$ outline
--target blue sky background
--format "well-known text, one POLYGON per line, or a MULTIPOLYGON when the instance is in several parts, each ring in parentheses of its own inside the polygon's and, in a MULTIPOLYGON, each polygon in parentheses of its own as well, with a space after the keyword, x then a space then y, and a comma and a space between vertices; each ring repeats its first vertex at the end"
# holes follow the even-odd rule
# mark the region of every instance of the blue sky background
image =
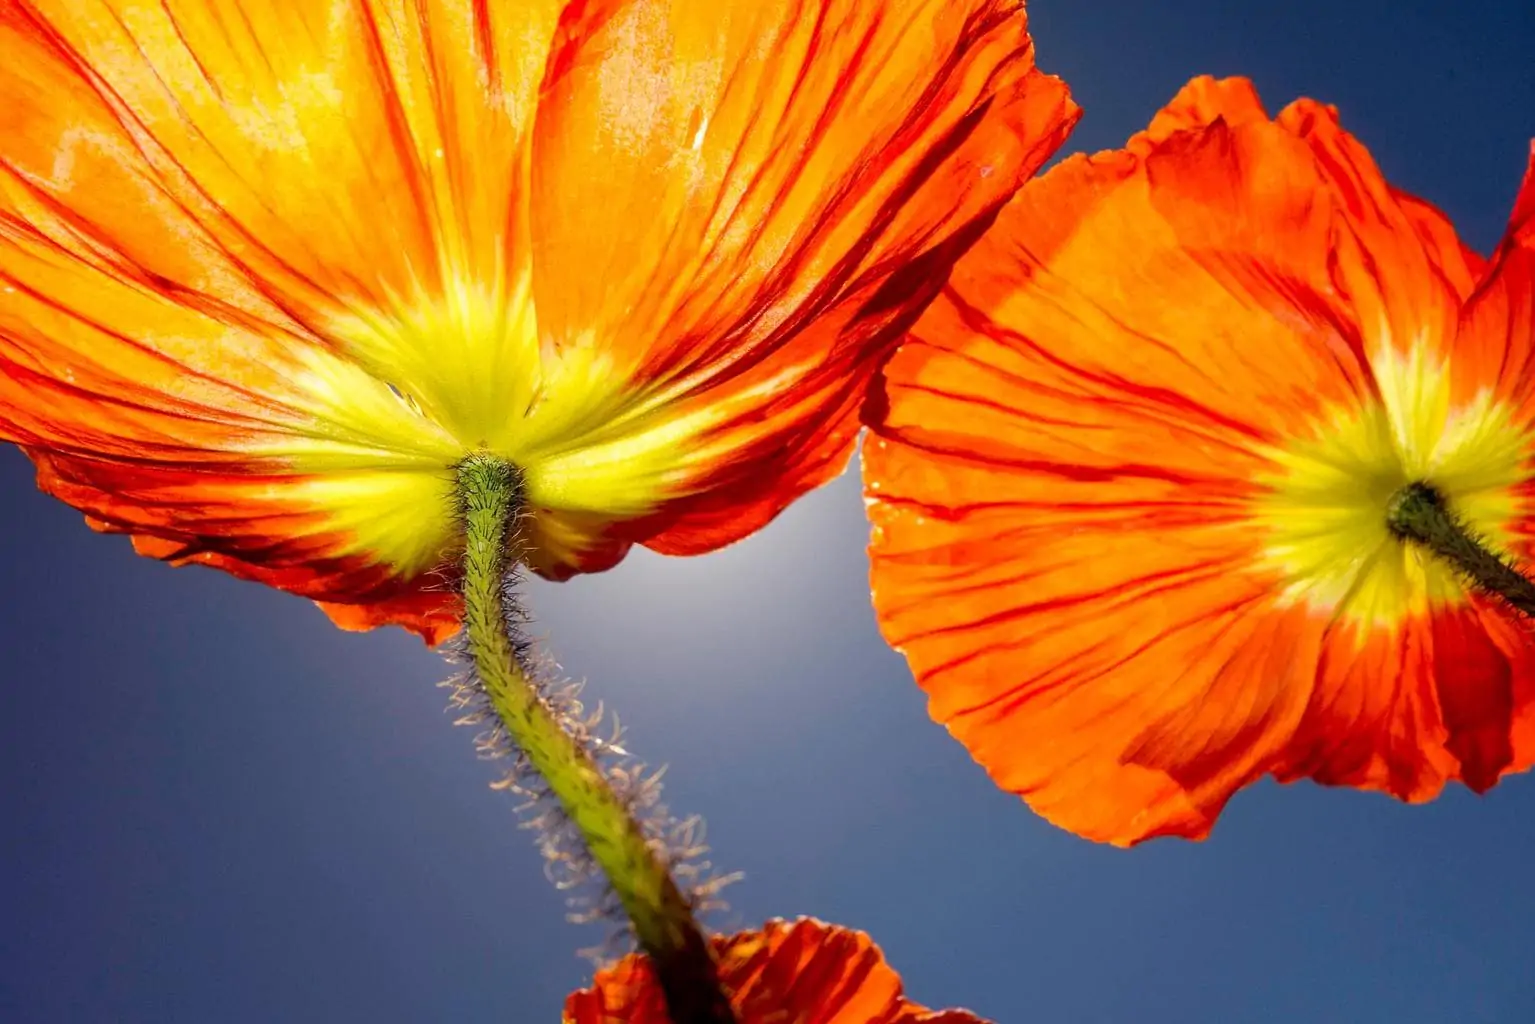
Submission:
MULTIPOLYGON (((1535 777, 1512 778, 1483 800, 1458 789, 1431 806, 1408 809, 1380 796, 1265 784, 1238 797, 1208 843, 1162 841, 1124 853, 1060 833, 992 786, 927 714, 900 660, 880 643, 868 605, 862 509, 855 481, 844 477, 743 545, 697 560, 636 555, 612 574, 530 589, 530 601, 561 662, 622 714, 634 749, 671 767, 667 794, 676 810, 704 814, 720 865, 746 872, 721 927, 807 913, 871 931, 922 1002, 967 1006, 1004 1024, 1047 1022, 1435 1022, 1525 1024, 1535 1020, 1535 777)), ((74 512, 35 493, 24 458, 0 450, 0 891, 0 1021, 43 1022, 557 1022, 562 996, 589 976, 574 950, 601 939, 600 929, 569 926, 528 836, 444 710, 441 661, 404 634, 344 635, 306 603, 202 570, 175 571, 132 555, 125 540, 91 535, 74 512)), ((1301 93, 1336 103, 1396 183, 1441 205, 1484 252, 1499 236, 1535 125, 1535 4, 1527 0, 1242 0, 1036 0, 1032 14, 1042 67, 1065 76, 1088 113, 1069 149, 1117 146, 1196 72, 1254 76, 1272 110, 1301 93)))

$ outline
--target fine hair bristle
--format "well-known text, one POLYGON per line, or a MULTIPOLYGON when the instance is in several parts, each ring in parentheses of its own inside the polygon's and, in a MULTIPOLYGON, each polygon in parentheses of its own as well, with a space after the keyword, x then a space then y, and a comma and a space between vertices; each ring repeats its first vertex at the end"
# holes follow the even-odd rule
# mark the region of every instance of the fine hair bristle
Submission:
POLYGON ((1535 590, 1531 586, 1527 566, 1451 507, 1439 489, 1429 484, 1419 483, 1410 488, 1435 508, 1445 524, 1444 533, 1439 542, 1411 536, 1392 524, 1391 531, 1404 543, 1414 543, 1417 557, 1425 562, 1435 558, 1452 571, 1468 591, 1509 609, 1514 612, 1503 620, 1508 626, 1535 635, 1535 618, 1531 614, 1531 603, 1535 598, 1535 590))
MULTIPOLYGON (((622 725, 600 702, 589 710, 580 698, 584 683, 570 680, 527 631, 532 619, 520 599, 521 567, 515 564, 501 582, 507 632, 523 675, 536 690, 540 703, 590 757, 630 816, 639 823, 656 858, 666 866, 698 916, 726 910, 720 891, 740 876, 719 874, 707 859, 703 822, 696 816, 678 820, 661 800, 663 768, 651 770, 626 749, 622 725)), ((459 671, 439 685, 450 691, 448 710, 456 715, 455 724, 476 728, 475 749, 481 759, 497 763, 499 773, 490 788, 517 796, 521 827, 533 832, 545 863, 545 874, 556 888, 568 893, 569 920, 578 924, 605 923, 611 926, 603 942, 580 953, 600 963, 634 950, 633 933, 620 901, 589 852, 582 836, 544 780, 510 737, 477 673, 466 638, 461 635, 441 649, 459 671)), ((511 528, 520 535, 521 519, 511 528)))

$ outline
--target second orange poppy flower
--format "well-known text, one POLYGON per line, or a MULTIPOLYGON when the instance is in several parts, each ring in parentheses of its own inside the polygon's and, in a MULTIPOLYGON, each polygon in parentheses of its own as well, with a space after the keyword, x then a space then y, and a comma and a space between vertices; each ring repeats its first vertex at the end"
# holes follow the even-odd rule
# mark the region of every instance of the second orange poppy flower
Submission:
POLYGON ((1535 761, 1535 647, 1527 624, 1387 528, 1392 497, 1409 484, 1426 483, 1496 552, 1523 560, 1535 555, 1535 167, 1521 192, 1505 239, 1489 262, 1468 250, 1440 211, 1393 188, 1330 108, 1303 99, 1271 120, 1247 81, 1195 80, 1121 151, 1073 157, 1021 191, 890 364, 871 407, 864 471, 873 524, 873 588, 881 626, 929 694, 931 711, 993 776, 1049 819, 1082 835, 1126 845, 1157 835, 1204 836, 1233 792, 1265 775, 1361 787, 1420 802, 1456 779, 1480 791, 1535 761))

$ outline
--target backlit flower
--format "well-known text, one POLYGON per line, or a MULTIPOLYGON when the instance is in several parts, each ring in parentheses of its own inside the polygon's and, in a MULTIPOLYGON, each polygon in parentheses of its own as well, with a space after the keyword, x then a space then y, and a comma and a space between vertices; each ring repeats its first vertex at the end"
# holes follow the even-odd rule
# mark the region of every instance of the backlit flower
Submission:
POLYGON ((1525 182, 1505 240, 1489 262, 1466 250, 1441 212, 1392 188, 1329 108, 1303 99, 1270 121, 1248 82, 1197 80, 1121 151, 1072 158, 1019 194, 889 366, 864 467, 874 525, 873 584, 881 625, 930 695, 930 708, 997 781, 1051 820, 1082 835, 1123 844, 1162 834, 1203 836, 1235 790, 1267 774, 1384 791, 1411 802, 1430 799, 1451 779, 1480 791, 1535 761, 1535 647, 1527 624, 1387 528, 1388 504, 1404 486, 1425 483, 1496 552, 1530 558, 1535 487, 1535 165, 1525 182))
MULTIPOLYGON (((932 1012, 903 998, 901 980, 867 935, 806 919, 796 922, 772 921, 761 930, 715 940, 722 984, 729 996, 739 1024, 986 1024, 971 1014, 960 1010, 932 1012)), ((566 1001, 563 1024, 669 1024, 660 991, 644 958, 633 956, 599 972, 592 988, 572 994, 566 1001)))
POLYGON ((166 0, 0 0, 0 437, 19 443, 37 463, 40 485, 157 558, 209 564, 316 599, 351 628, 399 621, 437 640, 456 624, 451 594, 432 574, 454 547, 453 466, 475 450, 504 456, 523 472, 527 562, 550 578, 612 566, 634 542, 668 553, 703 552, 746 535, 843 466, 856 437, 856 406, 873 370, 1001 202, 1051 153, 1076 115, 1061 83, 1036 72, 1021 0, 586 0, 166 0))

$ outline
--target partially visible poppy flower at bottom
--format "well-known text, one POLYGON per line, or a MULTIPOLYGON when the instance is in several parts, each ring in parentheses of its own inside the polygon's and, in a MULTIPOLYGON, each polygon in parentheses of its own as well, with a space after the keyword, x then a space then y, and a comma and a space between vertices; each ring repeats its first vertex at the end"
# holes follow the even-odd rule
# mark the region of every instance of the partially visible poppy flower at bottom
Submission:
MULTIPOLYGON (((714 939, 721 979, 739 1024, 988 1024, 964 1010, 931 1011, 904 998, 900 977, 866 934, 803 918, 797 922, 770 921, 760 930, 714 939)), ((597 973, 592 987, 567 997, 563 1024, 670 1024, 660 989, 645 958, 635 954, 597 973)))
POLYGON ((1056 824, 1086 837, 1128 845, 1157 835, 1205 836, 1233 793, 1266 775, 1381 791, 1412 802, 1430 800, 1451 780, 1481 791, 1535 761, 1535 642, 1530 625, 1387 527, 1394 495, 1424 484, 1487 546, 1528 566, 1535 550, 1535 164, 1531 165, 1504 240, 1489 261, 1468 250, 1439 210, 1392 187, 1330 107, 1301 99, 1271 120, 1248 81, 1198 79, 1122 150, 1070 158, 1020 191, 885 369, 864 451, 875 603, 884 636, 906 655, 932 711, 999 784, 1056 824))

